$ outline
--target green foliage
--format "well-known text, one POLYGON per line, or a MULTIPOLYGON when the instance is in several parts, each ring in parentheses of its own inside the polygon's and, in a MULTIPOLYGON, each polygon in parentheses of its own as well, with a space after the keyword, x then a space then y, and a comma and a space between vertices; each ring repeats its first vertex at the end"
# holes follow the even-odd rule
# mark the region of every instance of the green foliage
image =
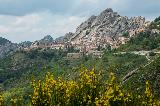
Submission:
MULTIPOLYGON (((8 100, 14 95, 19 96, 24 93, 29 91, 32 89, 28 86, 30 85, 30 81, 32 80, 33 76, 36 76, 35 79, 43 79, 43 77, 47 72, 43 70, 45 70, 49 71, 50 70, 54 70, 51 72, 58 70, 58 74, 60 69, 61 70, 65 69, 66 68, 63 68, 65 65, 62 67, 60 67, 61 63, 59 60, 63 60, 63 57, 66 56, 66 52, 62 51, 54 50, 34 50, 33 51, 25 52, 23 51, 19 51, 3 59, 0 59, 0 82, 1 86, 0 86, 2 90, 6 96, 5 97, 6 102, 10 103, 9 102, 8 100), (21 89, 21 91, 18 90, 21 89), (59 68, 57 68, 58 66, 59 68)), ((63 72, 61 71, 61 75, 63 72)), ((29 97, 24 97, 27 98, 29 97)))
POLYGON ((151 52, 149 52, 149 56, 155 56, 156 54, 157 53, 151 52))
POLYGON ((4 38, 0 37, 0 45, 3 45, 7 43, 7 42, 12 43, 10 41, 4 38))
POLYGON ((77 50, 73 47, 75 46, 70 46, 69 48, 68 46, 67 52, 70 53, 75 53, 80 51, 78 50, 77 50))
POLYGON ((149 27, 151 29, 156 29, 160 30, 160 16, 158 17, 153 21, 149 27))
POLYGON ((119 47, 118 50, 119 51, 133 51, 148 50, 152 50, 158 48, 159 48, 160 44, 160 34, 151 34, 151 32, 142 32, 138 34, 137 33, 136 37, 130 39, 130 41, 129 41, 125 44, 119 47))
MULTIPOLYGON (((43 76, 49 71, 54 75, 54 79, 57 83, 58 76, 63 76, 64 81, 60 80, 58 83, 64 82, 68 88, 71 85, 67 85, 71 79, 74 83, 79 84, 79 70, 84 66, 90 70, 94 68, 95 70, 101 70, 101 76, 98 75, 100 79, 96 79, 100 84, 105 86, 109 90, 103 81, 108 80, 110 71, 114 72, 118 79, 121 81, 122 79, 127 73, 136 68, 146 64, 147 60, 145 56, 142 56, 128 53, 124 54, 116 54, 117 50, 111 50, 109 46, 104 52, 102 59, 96 58, 91 57, 93 56, 84 56, 84 57, 74 61, 71 61, 64 58, 68 52, 76 52, 73 50, 66 51, 60 50, 54 50, 44 49, 46 50, 39 49, 33 50, 28 52, 22 51, 17 52, 5 58, 0 60, 0 83, 2 88, 3 94, 4 103, 14 104, 16 100, 16 104, 20 101, 22 96, 24 104, 29 105, 29 95, 32 91, 30 86, 30 82, 33 78, 37 81, 38 80, 45 80, 43 76)), ((108 93, 103 91, 105 88, 97 88, 102 86, 96 85, 97 90, 96 91, 96 96, 94 96, 90 103, 89 99, 93 92, 93 90, 90 86, 82 85, 85 83, 81 83, 81 85, 86 86, 82 89, 76 89, 76 93, 72 87, 74 97, 69 98, 70 103, 74 104, 81 105, 81 100, 83 103, 83 105, 95 105, 96 103, 100 105, 106 103, 106 97, 103 95, 98 95, 98 91, 102 90, 104 94, 109 95, 108 93), (88 100, 83 102, 80 98, 86 94, 89 94, 84 98, 88 100)), ((126 48, 120 47, 120 50, 142 50, 144 49, 149 50, 158 47, 160 39, 158 34, 151 36, 149 32, 147 33, 141 33, 139 37, 131 39, 128 44, 124 45, 126 48)), ((125 97, 120 97, 116 95, 117 93, 116 90, 112 95, 115 95, 109 100, 111 100, 110 104, 122 105, 127 96, 127 91, 123 92, 123 91, 118 91, 118 94, 124 93, 125 97), (120 98, 118 100, 114 98, 120 98), (117 101, 115 103, 114 99, 117 101)), ((141 81, 137 83, 132 81, 138 81, 134 79, 128 82, 127 81, 127 86, 134 87, 130 90, 133 92, 137 91, 139 89, 145 92, 144 88, 145 84, 144 84, 146 80, 141 81)), ((68 99, 65 98, 65 92, 66 88, 62 90, 62 93, 58 92, 61 86, 58 86, 59 88, 55 90, 58 94, 51 93, 51 98, 56 101, 58 97, 57 95, 61 97, 58 99, 63 105, 68 99)), ((150 73, 154 76, 151 80, 151 84, 156 93, 157 89, 152 85, 155 84, 153 79, 157 77, 154 72, 158 75, 158 71, 151 66, 152 67, 153 73, 150 73)), ((45 91, 43 92, 49 92, 43 89, 39 89, 38 91, 41 95, 38 100, 39 102, 41 97, 48 100, 49 95, 45 93, 44 95, 39 92, 45 91)), ((115 90, 116 86, 118 86, 118 89, 122 89, 122 85, 117 82, 114 86, 113 82, 111 88, 115 90)), ((42 81, 38 87, 42 88, 46 88, 45 82, 42 81)), ((149 79, 146 76, 151 74, 147 72, 144 78, 149 79)), ((136 99, 136 103, 142 103, 137 99, 136 99)), ((133 97, 128 99, 129 100, 134 98, 134 95, 130 94, 133 97)), ((131 88, 125 86, 126 90, 131 88)), ((139 75, 135 77, 139 80, 139 75)), ((47 102, 45 101, 41 104, 40 101, 39 105, 47 102)), ((124 105, 126 105, 131 102, 128 102, 124 105)), ((95 71, 96 74, 99 71, 95 71)), ((87 75, 90 72, 86 72, 87 75)), ((58 102, 54 102, 55 105, 58 102)), ((157 96, 158 93, 154 94, 157 96)), ((132 102, 135 102, 134 99, 132 102)), ((136 97, 137 98, 137 94, 136 97)))
MULTIPOLYGON (((128 92, 128 91, 124 89, 120 82, 118 81, 113 73, 110 73, 109 78, 107 81, 101 79, 104 77, 102 71, 98 71, 96 74, 96 70, 92 70, 90 71, 83 68, 80 72, 77 78, 75 79, 68 80, 62 77, 57 78, 56 80, 53 75, 49 73, 46 76, 45 80, 43 81, 39 80, 37 83, 34 79, 32 82, 33 91, 31 95, 31 99, 30 103, 26 104, 26 106, 78 106, 144 106, 156 106, 160 105, 160 103, 159 99, 155 98, 151 87, 149 82, 147 80, 144 92, 140 95, 133 91, 128 92)), ((10 101, 11 106, 20 106, 25 105, 23 99, 24 98, 13 97, 10 101)), ((2 94, 0 97, 0 104, 4 105, 5 106, 4 100, 2 94)))
POLYGON ((153 21, 155 22, 159 22, 160 20, 160 16, 158 17, 153 21))
POLYGON ((135 74, 124 83, 125 87, 138 92, 139 93, 140 93, 146 89, 144 89, 145 83, 146 80, 150 81, 150 83, 152 87, 152 88, 155 92, 154 91, 154 95, 159 98, 160 97, 159 93, 160 95, 160 90, 159 86, 160 76, 159 78, 160 70, 159 72, 160 68, 160 58, 159 56, 157 57, 156 55, 156 59, 149 64, 144 67, 143 67, 138 70, 137 70, 136 74, 135 74))
POLYGON ((94 68, 98 70, 103 70, 104 77, 101 79, 105 80, 108 79, 108 74, 110 73, 106 70, 109 70, 112 66, 115 73, 115 74, 119 76, 118 78, 122 77, 124 75, 130 70, 141 64, 144 64, 146 60, 145 59, 144 57, 135 55, 133 54, 127 54, 121 55, 115 54, 111 51, 106 51, 104 56, 100 59, 96 58, 92 58, 92 56, 85 56, 82 58, 73 62, 68 60, 66 60, 63 58, 66 54, 65 52, 59 51, 54 51, 44 50, 46 51, 38 50, 33 50, 35 51, 25 52, 21 51, 7 57, 0 61, 0 66, 2 70, 0 72, 2 84, 3 89, 5 89, 4 93, 5 101, 9 103, 10 99, 15 96, 18 97, 23 97, 26 105, 27 103, 29 96, 24 96, 27 92, 27 94, 31 92, 31 88, 29 86, 30 81, 32 80, 34 75, 35 80, 44 80, 44 75, 48 72, 43 70, 50 70, 51 73, 56 77, 63 75, 64 78, 71 79, 77 78, 80 68, 81 65, 87 67, 85 68, 90 69, 94 68), (13 71, 12 69, 13 65, 15 70, 13 71))
POLYGON ((122 36, 125 37, 129 37, 129 32, 127 31, 123 33, 122 36))
POLYGON ((102 66, 98 66, 102 68, 101 69, 106 70, 105 72, 106 74, 108 70, 112 69, 112 71, 119 77, 117 78, 121 78, 125 75, 130 71, 135 69, 135 68, 145 64, 147 63, 147 60, 145 56, 142 56, 129 53, 122 54, 118 53, 120 54, 116 53, 111 53, 107 52, 109 53, 105 53, 102 58, 101 65, 102 66))
MULTIPOLYGON (((24 104, 29 105, 29 94, 33 91, 32 90, 29 85, 30 81, 33 79, 33 75, 35 80, 45 80, 43 76, 47 73, 48 69, 54 76, 54 80, 58 81, 57 80, 58 76, 63 76, 64 82, 65 83, 71 80, 77 83, 79 76, 79 71, 82 70, 80 66, 84 66, 88 69, 90 69, 94 68, 97 70, 102 70, 97 80, 103 85, 105 80, 106 80, 110 77, 108 77, 110 71, 107 70, 111 70, 114 72, 118 79, 120 79, 130 71, 141 65, 145 64, 147 62, 146 57, 133 54, 116 54, 112 51, 106 51, 102 58, 101 59, 95 58, 90 57, 92 56, 86 56, 80 59, 73 62, 66 60, 63 58, 66 54, 66 52, 60 51, 38 50, 34 50, 36 51, 26 52, 17 52, 14 54, 0 61, 0 68, 3 70, 0 70, 1 79, 3 87, 5 90, 3 93, 5 101, 4 103, 14 104, 14 102, 19 103, 18 101, 21 101, 21 96, 23 99, 24 104), (12 68, 15 63, 16 68, 15 66, 14 68, 18 70, 15 70, 7 69, 8 67, 12 68), (13 100, 10 102, 11 98, 13 100), (38 54, 36 55, 33 54, 38 54)), ((91 95, 90 92, 90 87, 88 88, 79 89, 75 88, 77 92, 73 92, 74 95, 79 95, 80 91, 82 94, 80 97, 78 96, 70 98, 72 101, 68 102, 70 103, 77 103, 77 105, 81 105, 81 102, 76 102, 86 94, 91 95), (75 98, 76 100, 73 99, 75 98)), ((90 101, 95 104, 96 99, 98 104, 104 104, 104 102, 100 102, 99 100, 106 101, 106 97, 100 97, 100 95, 96 96, 95 96, 93 100, 90 101)), ((63 103, 69 99, 64 98, 65 96, 63 91, 63 95, 57 91, 57 96, 58 94, 61 98, 57 99, 63 103)), ((99 92, 101 86, 97 85, 96 84, 97 92, 99 92)), ((44 94, 40 96, 42 97, 44 95, 48 96, 42 99, 47 99, 49 95, 44 94)), ((42 87, 46 87, 44 85, 41 81, 40 84, 42 87)), ((88 101, 84 102, 83 101, 84 105, 88 105, 88 101)), ((120 101, 118 100, 118 104, 121 104, 121 100, 120 101)), ((52 94, 56 96, 50 96, 53 97, 57 97, 56 94, 52 94)), ((97 71, 95 71, 96 74, 100 73, 97 71)), ((122 103, 124 103, 123 98, 120 98, 122 99, 122 103)), ((65 86, 70 87, 70 84, 65 86)), ((136 91, 134 88, 132 92, 136 91)), ((90 72, 86 72, 87 75, 90 72)), ((116 84, 117 87, 120 84, 116 84)), ((44 89, 40 89, 42 90, 37 92, 40 92, 44 89)), ((102 93, 108 95, 107 92, 106 93, 102 93)), ((116 94, 114 98, 117 98, 116 94)), ((87 95, 86 98, 90 98, 87 95)), ((51 98, 55 100, 57 98, 51 98)), ((55 105, 58 102, 54 102, 55 105)), ((44 101, 42 104, 47 102, 44 101)), ((115 102, 112 103, 117 103, 117 101, 115 102)), ((57 88, 60 89, 61 87, 57 88)), ((40 101, 41 99, 37 100, 40 101)), ((40 104, 38 105, 41 105, 41 101, 40 104)), ((72 91, 74 91, 73 88, 72 91)), ((121 86, 120 89, 122 88, 121 86)), ((109 89, 111 88, 106 88, 109 89)), ((123 94, 126 95, 128 94, 123 94)))

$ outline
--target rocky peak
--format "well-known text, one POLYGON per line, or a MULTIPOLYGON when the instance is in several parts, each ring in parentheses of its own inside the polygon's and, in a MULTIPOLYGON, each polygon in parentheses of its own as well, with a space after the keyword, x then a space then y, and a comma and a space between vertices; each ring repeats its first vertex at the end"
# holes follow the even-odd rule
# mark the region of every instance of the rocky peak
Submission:
POLYGON ((53 39, 51 35, 49 35, 45 36, 42 40, 41 38, 41 41, 48 41, 46 42, 50 41, 53 41, 53 39))
POLYGON ((112 8, 108 8, 101 13, 101 14, 112 13, 113 13, 113 12, 112 8))
POLYGON ((28 41, 25 41, 18 44, 21 48, 27 48, 31 46, 32 42, 28 41))
POLYGON ((4 38, 0 37, 0 58, 2 58, 18 50, 19 50, 19 48, 17 44, 16 43, 12 43, 12 42, 4 38))
POLYGON ((8 43, 10 43, 12 42, 4 38, 0 37, 0 45, 4 45, 8 43))
POLYGON ((31 49, 36 48, 40 48, 38 47, 42 48, 46 46, 52 44, 50 43, 54 42, 53 38, 49 35, 48 35, 43 38, 43 39, 35 41, 31 44, 30 48, 33 48, 31 49))
POLYGON ((97 16, 93 15, 85 22, 90 22, 90 24, 95 20, 97 16))
POLYGON ((122 37, 123 33, 127 31, 131 31, 131 34, 134 35, 135 31, 139 31, 144 29, 145 23, 145 18, 140 16, 139 17, 135 17, 129 18, 128 17, 119 15, 116 11, 115 13, 110 7, 102 12, 97 16, 92 16, 87 20, 81 24, 81 25, 77 27, 76 31, 72 37, 71 40, 72 43, 75 44, 86 45, 87 41, 89 46, 89 42, 95 43, 96 44, 101 43, 102 40, 106 42, 104 43, 114 44, 115 42, 114 40, 114 43, 111 39, 122 37))
POLYGON ((59 37, 54 40, 57 42, 63 42, 63 43, 67 42, 73 37, 74 33, 70 32, 68 33, 67 33, 63 36, 59 37))
POLYGON ((77 29, 77 30, 81 30, 91 27, 91 26, 93 22, 96 18, 96 16, 92 15, 89 19, 82 23, 77 29))

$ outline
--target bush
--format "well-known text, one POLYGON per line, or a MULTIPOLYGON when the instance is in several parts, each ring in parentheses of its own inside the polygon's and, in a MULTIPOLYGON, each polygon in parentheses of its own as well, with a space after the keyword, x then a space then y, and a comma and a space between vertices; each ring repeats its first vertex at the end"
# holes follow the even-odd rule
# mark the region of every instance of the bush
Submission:
MULTIPOLYGON (((34 79, 32 82, 33 89, 33 93, 31 96, 31 100, 29 106, 81 106, 143 106, 141 105, 148 106, 153 106, 160 105, 160 101, 154 96, 149 83, 147 80, 146 85, 146 89, 143 95, 139 95, 134 92, 129 91, 131 92, 125 90, 122 85, 122 84, 118 82, 118 81, 113 73, 110 73, 109 79, 106 81, 102 80, 103 76, 104 75, 100 72, 96 73, 95 69, 91 71, 86 70, 82 70, 79 74, 79 76, 73 80, 68 80, 61 77, 55 79, 49 72, 46 76, 46 78, 44 82, 39 80, 37 83, 34 79)), ((20 99, 15 98, 11 100, 11 105, 14 106, 21 106, 24 104, 21 104, 20 99)), ((0 96, 0 106, 4 106, 4 101, 2 96, 0 96)))
POLYGON ((0 106, 4 106, 4 99, 0 93, 0 106))
POLYGON ((157 53, 151 52, 149 52, 149 56, 155 56, 156 54, 157 53))
POLYGON ((110 72, 110 76, 108 80, 109 81, 104 81, 101 79, 103 74, 99 73, 96 74, 95 70, 90 71, 86 70, 85 71, 81 71, 79 76, 77 79, 68 81, 63 79, 63 78, 54 79, 53 77, 49 72, 44 83, 40 81, 36 84, 34 80, 32 84, 34 89, 34 90, 31 103, 33 106, 49 106, 53 105, 64 106, 136 106, 143 105, 147 106, 156 105, 160 105, 159 103, 160 103, 154 96, 151 91, 152 91, 150 85, 148 81, 146 83, 146 89, 143 95, 139 95, 131 92, 129 93, 128 91, 124 90, 122 86, 117 80, 114 74, 110 72))

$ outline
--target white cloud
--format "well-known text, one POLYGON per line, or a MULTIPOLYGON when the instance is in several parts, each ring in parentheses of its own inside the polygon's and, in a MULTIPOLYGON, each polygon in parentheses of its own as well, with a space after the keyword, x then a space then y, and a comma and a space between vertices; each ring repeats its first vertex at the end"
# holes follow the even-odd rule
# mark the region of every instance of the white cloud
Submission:
POLYGON ((117 3, 119 3, 123 1, 124 0, 109 0, 109 4, 114 5, 117 3))
POLYGON ((151 20, 158 16, 160 11, 160 5, 159 7, 160 1, 158 0, 105 0, 0 0, 0 36, 6 37, 6 38, 15 42, 18 42, 26 40, 31 40, 31 41, 39 39, 48 34, 52 34, 54 38, 58 36, 64 35, 66 33, 70 31, 74 32, 77 26, 87 18, 92 15, 97 15, 101 12, 107 8, 113 8, 113 10, 124 16, 144 16, 149 20, 151 20))
POLYGON ((5 33, 9 31, 10 30, 6 27, 2 26, 0 26, 0 31, 1 33, 5 33))
POLYGON ((100 0, 79 0, 80 3, 96 3, 100 2, 100 0))
POLYGON ((59 36, 63 36, 66 33, 70 31, 72 31, 74 32, 76 28, 80 23, 86 19, 86 17, 72 16, 59 15, 55 15, 47 11, 44 12, 36 13, 29 14, 24 16, 10 16, 0 15, 0 20, 4 20, 6 22, 1 23, 0 26, 0 34, 4 37, 14 42, 19 42, 27 40, 33 41, 39 39, 48 34, 53 35, 54 39, 55 38, 59 36))
POLYGON ((20 17, 16 17, 16 22, 13 22, 13 26, 15 26, 15 27, 20 25, 24 25, 23 26, 30 24, 28 25, 34 25, 39 22, 41 21, 41 17, 36 14, 31 14, 29 15, 22 16, 20 17))

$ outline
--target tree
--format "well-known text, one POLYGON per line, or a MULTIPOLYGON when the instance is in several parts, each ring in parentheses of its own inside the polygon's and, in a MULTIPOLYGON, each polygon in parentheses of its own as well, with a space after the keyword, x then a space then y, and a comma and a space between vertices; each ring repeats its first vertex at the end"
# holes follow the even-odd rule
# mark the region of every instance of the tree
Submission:
POLYGON ((122 36, 125 37, 129 37, 129 32, 127 31, 125 32, 124 32, 122 36))

